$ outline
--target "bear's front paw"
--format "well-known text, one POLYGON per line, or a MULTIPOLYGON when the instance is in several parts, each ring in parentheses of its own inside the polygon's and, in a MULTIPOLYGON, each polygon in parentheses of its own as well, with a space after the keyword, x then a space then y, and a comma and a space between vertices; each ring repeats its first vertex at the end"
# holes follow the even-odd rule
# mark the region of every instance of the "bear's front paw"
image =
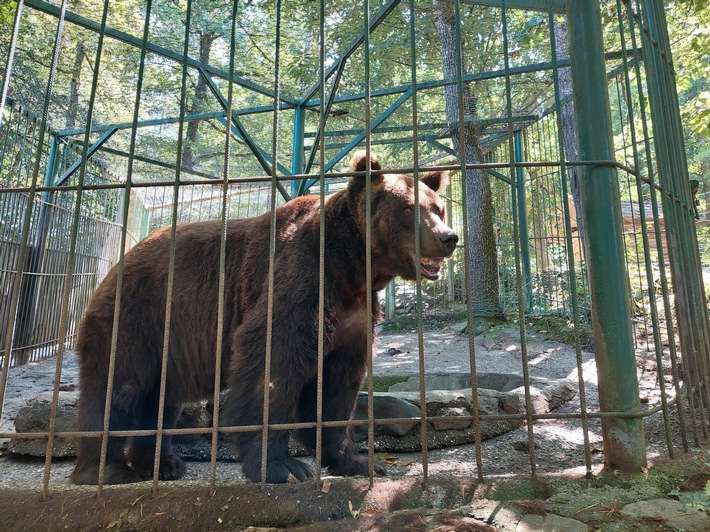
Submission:
MULTIPOLYGON (((169 455, 161 455, 159 469, 159 480, 176 480, 182 477, 186 470, 185 462, 177 455, 171 454, 169 455)), ((132 465, 135 470, 140 476, 142 480, 151 480, 153 476, 154 457, 147 455, 145 456, 132 458, 132 465)))
MULTIPOLYGON (((357 455, 350 455, 328 464, 328 469, 330 474, 340 476, 369 476, 369 470, 367 456, 357 455)), ((374 471, 377 476, 384 476, 387 474, 386 467, 380 462, 375 461, 374 466, 374 471)))
POLYGON ((159 469, 159 480, 176 480, 184 476, 186 469, 185 463, 179 456, 171 454, 167 456, 161 456, 161 459, 159 469))
MULTIPOLYGON (((288 483, 290 475, 300 482, 305 481, 313 477, 313 472, 309 467, 298 459, 287 457, 268 459, 267 465, 266 480, 267 483, 288 483)), ((261 481, 261 460, 257 461, 246 461, 243 465, 243 471, 246 477, 253 482, 257 483, 261 481)))
MULTIPOLYGON (((107 460, 105 468, 104 479, 104 485, 135 483, 141 481, 140 475, 126 464, 111 460, 107 460)), ((81 485, 94 485, 98 484, 98 480, 99 464, 91 464, 83 467, 78 465, 69 478, 74 484, 81 485)))

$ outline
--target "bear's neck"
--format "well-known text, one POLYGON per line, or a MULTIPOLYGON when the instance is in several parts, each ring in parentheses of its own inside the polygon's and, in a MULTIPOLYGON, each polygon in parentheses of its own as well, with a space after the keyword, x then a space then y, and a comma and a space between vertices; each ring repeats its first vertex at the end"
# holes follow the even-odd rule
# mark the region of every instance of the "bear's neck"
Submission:
MULTIPOLYGON (((326 240, 326 268, 332 272, 336 273, 335 278, 343 280, 353 292, 365 292, 367 288, 366 269, 366 256, 365 235, 361 228, 357 215, 357 206, 347 193, 347 189, 330 196, 325 206, 326 240)), ((373 254, 371 258, 372 290, 378 291, 384 288, 394 277, 382 270, 378 266, 380 259, 373 254)))

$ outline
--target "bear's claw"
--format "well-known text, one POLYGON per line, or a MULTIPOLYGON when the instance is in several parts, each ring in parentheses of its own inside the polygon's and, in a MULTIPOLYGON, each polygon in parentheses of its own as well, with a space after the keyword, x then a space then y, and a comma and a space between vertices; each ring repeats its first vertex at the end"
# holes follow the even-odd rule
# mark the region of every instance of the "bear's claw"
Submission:
MULTIPOLYGON (((313 477, 313 471, 305 464, 297 459, 288 457, 271 459, 267 461, 266 483, 286 483, 293 478, 300 482, 305 481, 313 477)), ((257 483, 261 481, 261 460, 250 462, 248 461, 243 464, 243 471, 245 475, 250 480, 257 483)))

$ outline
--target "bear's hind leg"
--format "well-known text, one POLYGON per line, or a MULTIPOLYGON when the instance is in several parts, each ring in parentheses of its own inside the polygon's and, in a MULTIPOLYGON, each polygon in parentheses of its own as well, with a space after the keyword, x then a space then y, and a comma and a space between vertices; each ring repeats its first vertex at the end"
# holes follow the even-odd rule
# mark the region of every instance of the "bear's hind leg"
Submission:
MULTIPOLYGON (((133 437, 129 449, 129 456, 132 467, 142 480, 149 480, 153 478, 156 443, 156 436, 133 437)), ((175 480, 180 478, 184 475, 186 468, 184 461, 172 451, 172 436, 163 434, 161 440, 161 447, 159 473, 159 480, 175 480)), ((136 429, 155 429, 157 425, 157 404, 150 400, 136 423, 136 429)), ((181 407, 166 406, 164 411, 163 424, 164 429, 174 428, 181 412, 181 407)))

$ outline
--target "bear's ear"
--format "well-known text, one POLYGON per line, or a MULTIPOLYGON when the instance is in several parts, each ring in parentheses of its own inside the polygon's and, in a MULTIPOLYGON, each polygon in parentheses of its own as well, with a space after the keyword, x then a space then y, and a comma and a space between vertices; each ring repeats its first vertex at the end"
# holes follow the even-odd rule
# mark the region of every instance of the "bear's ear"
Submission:
POLYGON ((420 181, 436 192, 450 184, 449 173, 445 171, 435 171, 433 172, 429 172, 420 177, 420 181))
MULTIPOLYGON (((356 152, 352 158, 350 164, 350 171, 366 171, 367 154, 365 150, 361 150, 356 152)), ((371 166, 371 170, 381 170, 381 166, 378 158, 375 154, 371 153, 370 156, 371 166)))

